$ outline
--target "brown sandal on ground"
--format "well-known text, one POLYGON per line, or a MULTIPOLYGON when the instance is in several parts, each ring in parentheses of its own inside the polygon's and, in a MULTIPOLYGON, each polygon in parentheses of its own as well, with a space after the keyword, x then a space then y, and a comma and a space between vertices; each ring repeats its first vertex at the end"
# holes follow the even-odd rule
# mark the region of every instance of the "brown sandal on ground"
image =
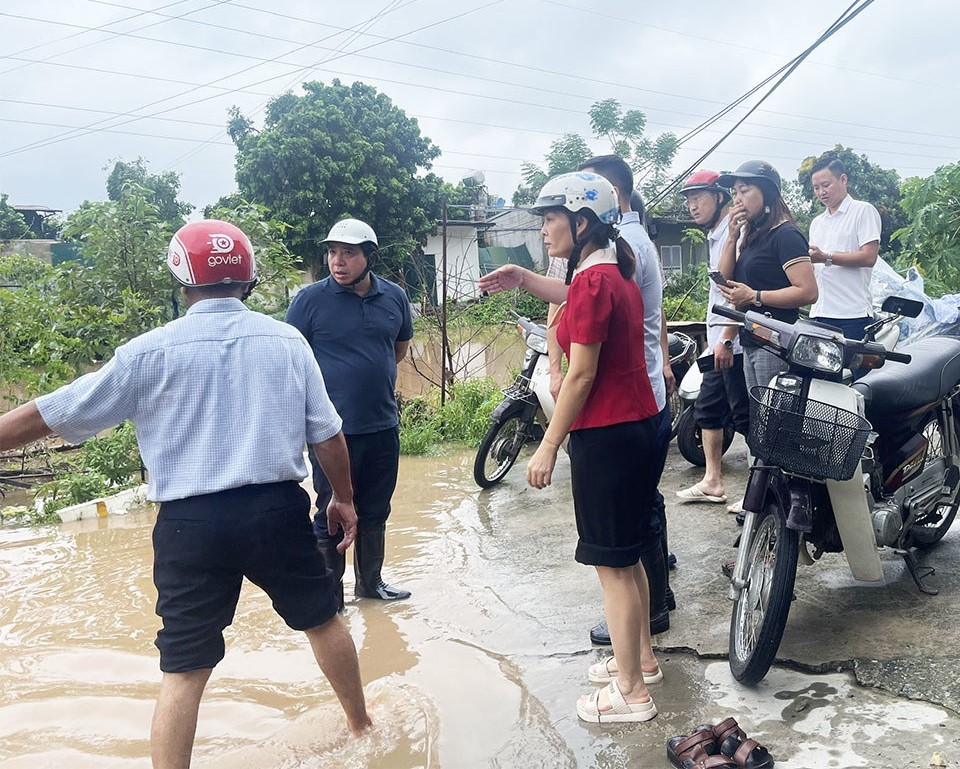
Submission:
POLYGON ((723 721, 709 728, 711 728, 719 744, 721 744, 729 737, 733 736, 742 741, 747 739, 746 733, 740 728, 738 723, 734 718, 730 717, 723 721))
POLYGON ((775 761, 766 748, 753 739, 740 740, 736 735, 732 735, 721 741, 721 753, 731 758, 739 769, 772 769, 775 761))
POLYGON ((718 742, 710 725, 700 726, 689 736, 681 735, 670 738, 666 744, 666 751, 668 759, 677 769, 684 769, 685 762, 698 760, 704 756, 719 755, 720 751, 718 742))
POLYGON ((728 757, 721 755, 714 755, 708 756, 701 752, 698 755, 700 760, 688 759, 683 762, 681 769, 737 769, 737 765, 728 757))

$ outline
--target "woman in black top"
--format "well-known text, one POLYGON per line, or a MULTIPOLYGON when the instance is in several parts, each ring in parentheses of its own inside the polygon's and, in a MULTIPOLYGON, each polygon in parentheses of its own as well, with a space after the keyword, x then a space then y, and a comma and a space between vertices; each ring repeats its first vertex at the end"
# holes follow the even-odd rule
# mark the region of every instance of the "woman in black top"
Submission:
MULTIPOLYGON (((729 236, 719 263, 719 269, 728 280, 728 286, 719 288, 727 300, 742 310, 751 309, 766 313, 780 320, 792 323, 798 319, 798 308, 816 301, 818 293, 806 238, 796 226, 789 210, 780 193, 781 181, 777 170, 764 161, 747 161, 736 172, 722 175, 717 181, 719 185, 732 188, 734 197, 729 216, 729 236)), ((755 385, 767 386, 774 375, 785 370, 785 364, 777 357, 759 347, 749 339, 742 339, 744 354, 744 375, 748 391, 755 385)))

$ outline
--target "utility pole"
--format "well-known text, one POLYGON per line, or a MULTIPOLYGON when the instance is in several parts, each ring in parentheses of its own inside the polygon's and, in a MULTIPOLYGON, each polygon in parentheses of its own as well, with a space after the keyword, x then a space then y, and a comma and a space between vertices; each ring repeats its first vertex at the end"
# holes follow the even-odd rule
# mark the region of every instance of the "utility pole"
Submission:
POLYGON ((441 309, 441 386, 440 403, 442 408, 445 403, 446 392, 448 339, 447 334, 447 226, 448 219, 447 201, 444 199, 442 210, 442 250, 440 311, 441 309))

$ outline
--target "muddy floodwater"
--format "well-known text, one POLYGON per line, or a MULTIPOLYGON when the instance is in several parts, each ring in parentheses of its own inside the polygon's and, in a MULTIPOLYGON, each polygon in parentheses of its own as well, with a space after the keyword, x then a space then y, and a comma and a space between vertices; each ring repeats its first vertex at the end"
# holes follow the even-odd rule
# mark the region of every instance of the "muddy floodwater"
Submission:
MULTIPOLYGON (((528 696, 514 653, 543 654, 547 639, 513 617, 501 594, 520 588, 536 600, 541 587, 519 571, 483 568, 484 552, 497 558, 496 522, 469 481, 469 456, 404 459, 388 537, 389 579, 413 591, 413 601, 392 604, 348 600, 346 618, 356 643, 376 729, 367 739, 346 740, 343 717, 301 634, 291 632, 273 612, 266 597, 248 583, 244 588, 234 625, 227 632, 227 656, 214 672, 202 705, 193 765, 214 767, 395 767, 487 765, 533 747, 553 753, 554 727, 542 707, 528 696)), ((148 767, 148 731, 158 680, 150 538, 155 513, 146 511, 49 527, 0 530, 0 581, 4 591, 0 615, 0 767, 148 767)))
MULTIPOLYGON (((665 681, 651 690, 661 712, 651 723, 598 728, 577 721, 575 698, 592 690, 585 671, 603 652, 590 646, 586 631, 601 616, 601 595, 593 570, 572 563, 576 537, 569 501, 569 467, 561 457, 553 486, 541 492, 527 488, 518 466, 497 489, 482 492, 472 484, 472 452, 452 449, 445 457, 403 458, 388 539, 387 580, 414 592, 412 600, 390 604, 354 600, 348 568, 346 621, 355 640, 375 730, 361 739, 348 739, 340 709, 300 634, 288 630, 258 590, 245 584, 234 625, 227 631, 227 657, 215 670, 202 703, 193 766, 213 769, 557 767, 667 768, 663 742, 670 736, 731 715, 774 751, 779 769, 929 766, 933 750, 960 759, 960 729, 953 712, 858 686, 848 673, 819 674, 776 667, 756 690, 737 686, 719 654, 692 654, 694 645, 723 650, 725 628, 710 612, 729 612, 716 565, 728 544, 732 517, 715 509, 670 510, 679 532, 691 532, 696 520, 711 522, 700 545, 677 537, 681 561, 674 583, 680 605, 672 617, 677 629, 657 638, 665 681), (697 641, 672 646, 686 633, 697 641)), ((150 540, 154 514, 151 510, 50 527, 0 529, 0 769, 149 768, 149 725, 159 681, 150 540)), ((697 471, 672 458, 665 479, 680 489, 697 471)), ((827 635, 815 622, 787 628, 794 644, 801 630, 827 635)), ((860 634, 868 644, 870 631, 860 619, 860 634)))

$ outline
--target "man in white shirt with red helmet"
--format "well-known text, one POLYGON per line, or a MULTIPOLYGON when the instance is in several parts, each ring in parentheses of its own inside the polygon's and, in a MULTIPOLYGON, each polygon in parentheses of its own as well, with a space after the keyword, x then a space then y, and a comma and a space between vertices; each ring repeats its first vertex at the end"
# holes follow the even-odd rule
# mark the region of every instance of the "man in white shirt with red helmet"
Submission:
POLYGON ((148 498, 161 504, 153 534, 157 612, 164 622, 156 641, 163 673, 150 735, 154 769, 182 769, 189 767, 202 693, 215 665, 225 656, 223 630, 232 623, 244 577, 269 594, 275 608, 290 628, 305 631, 318 663, 341 702, 350 731, 358 734, 369 726, 355 646, 339 616, 334 582, 318 551, 309 516, 310 499, 299 483, 307 476, 302 447, 309 443, 335 491, 326 513, 331 531, 342 530, 344 548, 355 539, 357 521, 341 419, 328 398, 321 372, 303 335, 288 325, 249 310, 241 303, 257 280, 253 248, 243 231, 225 222, 210 219, 181 227, 171 242, 166 264, 179 282, 188 308, 186 315, 121 345, 107 365, 0 417, 0 452, 55 434, 75 444, 127 419, 133 422, 149 479, 148 498))

